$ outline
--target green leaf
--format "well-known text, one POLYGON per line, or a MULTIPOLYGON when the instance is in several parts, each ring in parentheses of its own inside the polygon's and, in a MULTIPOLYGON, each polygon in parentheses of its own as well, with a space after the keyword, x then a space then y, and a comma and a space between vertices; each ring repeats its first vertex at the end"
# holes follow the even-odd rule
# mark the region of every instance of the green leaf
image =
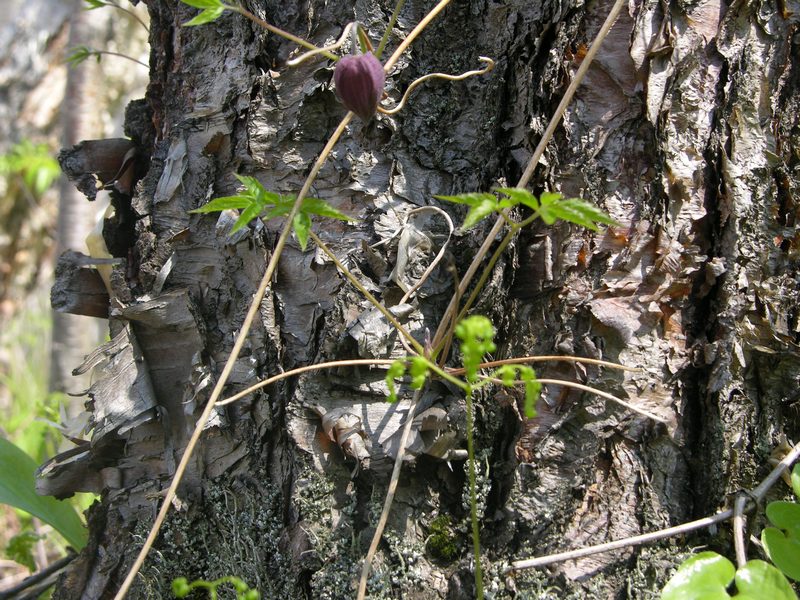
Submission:
POLYGON ((219 0, 181 0, 181 2, 187 5, 195 8, 204 9, 225 8, 225 5, 219 0))
POLYGON ((243 209, 252 204, 252 201, 243 196, 229 196, 216 198, 199 208, 189 211, 189 213, 195 214, 199 214, 215 212, 219 212, 231 209, 243 209))
POLYGON ((245 227, 253 220, 258 217, 261 211, 261 207, 254 203, 248 206, 241 212, 239 217, 232 227, 229 236, 245 227))
POLYGON ((797 597, 790 584, 780 571, 771 565, 761 560, 751 560, 736 571, 735 582, 738 593, 733 597, 740 600, 796 600, 797 597))
POLYGON ((454 331, 455 335, 461 340, 461 349, 467 382, 473 383, 477 381, 477 369, 485 354, 493 352, 497 349, 492 339, 495 333, 492 323, 487 317, 480 315, 474 315, 464 319, 458 323, 454 331))
MULTIPOLYGON (((354 221, 355 219, 336 209, 326 202, 320 199, 308 197, 310 198, 305 198, 301 204, 301 211, 308 214, 313 214, 324 217, 332 218, 344 221, 354 221)), ((292 198, 292 204, 294 201, 292 198)))
POLYGON ((767 527, 762 530, 761 540, 771 561, 785 574, 796 581, 800 581, 800 540, 791 535, 787 535, 779 529, 771 527, 767 527))
POLYGON ((87 46, 78 46, 73 48, 72 47, 70 54, 66 57, 64 61, 74 67, 83 62, 95 54, 99 63, 101 56, 96 50, 87 46))
POLYGON ((436 195, 437 199, 468 205, 470 209, 462 225, 462 229, 468 229, 472 227, 485 217, 499 209, 499 202, 496 196, 490 193, 468 193, 454 196, 436 195))
POLYGON ((794 494, 796 498, 800 499, 800 463, 794 465, 792 472, 791 477, 792 486, 794 494))
POLYGON ((765 512, 771 523, 777 527, 786 531, 795 537, 800 538, 800 504, 792 502, 778 501, 773 501, 768 504, 765 512))
POLYGON ((305 251, 307 246, 309 236, 309 232, 311 228, 311 218, 305 212, 298 212, 295 216, 293 222, 293 229, 302 250, 305 251))
POLYGON ((661 600, 725 600, 731 597, 726 590, 733 579, 736 571, 734 565, 726 558, 714 552, 702 552, 684 561, 662 591, 661 600))
POLYGON ((494 197, 492 200, 486 200, 471 207, 466 216, 461 229, 470 229, 487 216, 499 210, 498 201, 494 197))
MULTIPOLYGON (((211 8, 203 10, 196 16, 190 20, 181 25, 185 27, 201 25, 214 21, 222 15, 225 9, 221 7, 217 8, 211 8)), ((187 0, 181 0, 185 2, 187 0)))
POLYGON ((412 379, 411 386, 414 389, 421 389, 423 386, 427 377, 430 367, 428 361, 424 358, 420 356, 415 356, 411 358, 410 373, 412 379))
POLYGON ((30 571, 35 571, 36 567, 33 555, 33 545, 43 537, 31 531, 23 531, 15 535, 10 539, 6 547, 6 555, 12 560, 26 567, 30 571))
POLYGON ((497 188, 497 190, 510 198, 515 205, 522 204, 534 210, 538 210, 540 205, 539 201, 532 193, 525 189, 521 188, 497 188))
POLYGON ((101 0, 84 0, 88 6, 84 8, 87 10, 91 10, 104 7, 107 4, 101 0))
POLYGON ((543 221, 549 225, 559 219, 579 225, 595 231, 599 230, 598 223, 613 225, 618 224, 595 206, 579 198, 573 198, 556 202, 545 202, 545 194, 542 193, 540 213, 543 221))
POLYGON ((54 527, 76 550, 80 550, 86 543, 87 533, 76 511, 69 503, 57 500, 53 497, 37 495, 35 491, 34 474, 38 466, 28 455, 6 439, 0 437, 0 503, 8 504, 25 511, 54 527))
POLYGON ((525 392, 524 413, 527 418, 534 418, 536 415, 535 407, 541 391, 541 384, 537 379, 534 369, 526 365, 512 365, 503 365, 496 370, 493 375, 496 378, 500 378, 505 386, 510 387, 516 385, 517 380, 522 381, 525 386, 525 392))
POLYGON ((393 403, 398 400, 395 380, 403 377, 407 369, 405 360, 397 360, 392 363, 387 371, 385 378, 385 381, 389 390, 388 402, 393 403))

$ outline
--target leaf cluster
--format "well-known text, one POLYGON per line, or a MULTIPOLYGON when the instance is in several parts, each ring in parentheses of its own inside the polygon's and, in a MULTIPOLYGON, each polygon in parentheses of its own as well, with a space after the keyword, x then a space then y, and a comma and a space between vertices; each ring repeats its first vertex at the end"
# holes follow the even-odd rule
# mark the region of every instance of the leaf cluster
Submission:
MULTIPOLYGON (((762 543, 773 565, 761 560, 751 560, 737 570, 728 559, 714 552, 703 552, 684 561, 662 591, 661 600, 721 599, 734 598, 743 600, 768 598, 772 600, 796 600, 796 595, 786 576, 796 581, 800 580, 800 503, 776 501, 768 504, 766 510, 767 517, 775 527, 766 527, 761 534, 762 543), (731 584, 735 584, 735 593, 728 593, 731 584)), ((800 499, 800 465, 795 465, 791 477, 793 492, 800 499)))
MULTIPOLYGON (((266 220, 289 215, 297 197, 284 195, 268 191, 264 187, 256 178, 248 176, 236 175, 237 179, 244 185, 244 190, 237 195, 217 198, 212 200, 205 205, 189 212, 202 214, 234 209, 239 210, 239 216, 232 227, 230 235, 244 227, 254 219, 260 217, 266 220)), ((337 210, 321 199, 308 197, 303 199, 298 212, 293 219, 293 230, 303 250, 306 250, 311 226, 311 216, 314 215, 346 221, 353 221, 351 217, 337 210)))
MULTIPOLYGON (((529 419, 536 415, 535 405, 541 390, 541 384, 537 379, 534 369, 526 365, 502 365, 491 373, 487 378, 481 381, 478 374, 479 366, 485 355, 493 353, 496 349, 494 341, 495 330, 490 320, 483 315, 473 315, 459 322, 454 332, 461 342, 461 351, 466 383, 452 377, 451 381, 462 387, 467 394, 489 382, 499 380, 505 387, 513 387, 520 383, 525 385, 525 397, 524 412, 529 419)), ((394 403, 397 399, 397 392, 395 380, 401 378, 408 372, 411 378, 410 387, 414 389, 421 389, 431 371, 443 374, 430 360, 422 356, 414 356, 403 359, 399 359, 392 363, 387 371, 385 379, 389 392, 388 400, 394 403)))
POLYGON ((60 175, 60 167, 46 144, 35 144, 28 140, 22 140, 7 153, 0 156, 0 175, 17 175, 21 177, 25 185, 36 198, 41 197, 60 175))
POLYGON ((540 217, 545 224, 550 225, 560 220, 572 223, 597 231, 599 224, 616 225, 615 221, 591 203, 578 198, 564 199, 561 194, 554 192, 544 192, 538 197, 524 188, 497 188, 495 193, 474 192, 457 195, 435 195, 437 199, 470 206, 461 229, 470 229, 490 214, 501 213, 507 209, 522 205, 532 210, 533 214, 525 223, 540 217))

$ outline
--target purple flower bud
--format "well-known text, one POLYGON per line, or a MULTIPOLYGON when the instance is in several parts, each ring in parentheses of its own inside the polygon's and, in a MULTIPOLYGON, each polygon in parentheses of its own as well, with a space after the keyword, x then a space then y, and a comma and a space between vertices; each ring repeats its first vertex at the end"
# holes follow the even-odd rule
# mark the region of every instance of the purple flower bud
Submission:
POLYGON ((334 79, 337 95, 347 109, 354 112, 365 122, 369 121, 376 111, 379 102, 382 97, 385 80, 385 73, 380 61, 370 52, 365 54, 344 56, 336 64, 334 75, 334 79))

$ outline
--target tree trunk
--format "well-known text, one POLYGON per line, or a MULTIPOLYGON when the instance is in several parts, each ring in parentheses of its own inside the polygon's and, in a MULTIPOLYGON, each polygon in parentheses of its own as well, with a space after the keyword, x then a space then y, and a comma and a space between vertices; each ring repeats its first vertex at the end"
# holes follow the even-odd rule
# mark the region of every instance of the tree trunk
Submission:
MULTIPOLYGON (((798 353, 796 196, 800 177, 800 64, 796 61, 798 2, 722 4, 713 0, 700 3, 635 2, 622 12, 544 156, 531 187, 594 201, 622 225, 596 235, 574 227, 538 225, 523 232, 498 263, 473 312, 490 316, 498 330, 497 359, 543 353, 608 359, 640 370, 626 372, 554 362, 538 368, 538 375, 590 384, 660 416, 664 425, 591 395, 546 385, 535 420, 520 419, 516 396, 496 390, 477 397, 479 500, 486 588, 498 597, 641 597, 660 589, 679 556, 668 544, 604 554, 512 576, 503 573, 509 561, 638 534, 708 514, 725 504, 730 493, 752 486, 769 471, 768 457, 783 435, 796 439, 798 353)), ((112 273, 111 340, 84 368, 100 365, 90 395, 94 416, 93 441, 80 454, 48 464, 41 485, 56 496, 86 487, 104 494, 90 514, 91 541, 57 589, 56 598, 106 598, 120 585, 146 532, 196 419, 227 357, 277 237, 275 221, 227 237, 232 218, 189 214, 210 198, 236 193, 236 173, 254 176, 269 190, 294 195, 344 111, 330 87, 332 69, 324 59, 286 66, 294 46, 229 12, 211 25, 181 27, 197 10, 167 0, 151 2, 151 80, 146 100, 129 108, 127 132, 137 146, 138 184, 115 195, 119 219, 105 228, 112 254, 126 261, 112 273)), ((166 598, 172 578, 240 576, 269 598, 350 598, 379 514, 408 401, 386 405, 382 369, 341 369, 287 379, 218 410, 206 431, 165 526, 129 597, 166 598), (367 457, 356 460, 327 439, 318 415, 336 410, 358 422, 367 457)), ((459 219, 464 213, 432 196, 514 185, 611 5, 608 1, 576 4, 453 2, 414 44, 386 83, 389 96, 396 99, 414 78, 436 70, 455 74, 479 67, 479 55, 498 61, 492 74, 459 82, 427 82, 399 115, 351 125, 314 184, 313 193, 360 220, 350 224, 319 219, 313 228, 370 290, 391 306, 403 294, 389 275, 398 260, 389 240, 400 227, 398 215, 418 206, 439 205, 459 219)), ((405 352, 366 302, 319 252, 292 244, 287 249, 227 388, 227 396, 282 370, 335 359, 398 356, 405 352)), ((473 598, 474 594, 463 461, 437 459, 424 432, 417 430, 368 587, 371 598, 473 598)), ((357 18, 379 40, 393 7, 389 2, 311 2, 301 6, 267 0, 247 6, 271 23, 322 46, 338 38, 345 23, 357 18)), ((453 291, 453 273, 440 267, 403 314, 419 340, 436 328, 453 291)), ((464 448, 464 399, 440 382, 424 393, 421 408, 442 409, 447 416, 438 435, 464 448)), ((451 261, 462 275, 490 226, 455 236, 451 261)), ((412 0, 404 6, 389 49, 425 15, 429 5, 412 0)), ((441 227, 434 218, 420 225, 439 248, 441 227)), ((727 548, 724 531, 711 542, 727 548)))

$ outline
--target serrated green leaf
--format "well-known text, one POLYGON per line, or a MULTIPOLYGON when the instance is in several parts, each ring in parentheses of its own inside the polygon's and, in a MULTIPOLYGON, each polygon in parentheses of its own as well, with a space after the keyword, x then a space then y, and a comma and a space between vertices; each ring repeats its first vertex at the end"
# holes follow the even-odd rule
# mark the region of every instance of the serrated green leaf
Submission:
POLYGON ((540 211, 543 221, 548 224, 552 224, 557 219, 559 219, 579 225, 595 231, 599 229, 597 225, 599 223, 614 225, 617 223, 595 206, 581 199, 575 198, 570 199, 564 200, 547 204, 543 202, 540 211))
POLYGON ((525 389, 525 393, 524 412, 527 418, 534 418, 536 414, 535 406, 541 390, 541 383, 538 382, 534 369, 526 365, 503 365, 494 372, 494 377, 499 377, 505 386, 510 387, 516 385, 518 380, 524 383, 525 389))
POLYGON ((792 470, 791 477, 792 486, 795 497, 800 501, 800 463, 797 463, 792 470))
POLYGON ((779 529, 771 527, 767 527, 762 530, 761 539, 763 544, 770 559, 781 571, 789 577, 800 582, 800 540, 792 536, 787 536, 779 529))
POLYGON ((539 202, 541 206, 548 206, 560 202, 563 196, 557 192, 543 192, 539 198, 539 202))
POLYGON ((503 365, 494 372, 494 378, 500 378, 504 386, 508 387, 512 387, 515 383, 517 371, 514 365, 503 365))
POLYGON ((455 335, 460 339, 463 364, 467 381, 473 383, 477 381, 477 369, 484 355, 496 351, 496 346, 493 341, 495 333, 493 325, 487 317, 480 315, 473 315, 464 319, 457 324, 454 330, 455 335))
POLYGON ((302 250, 305 251, 307 246, 309 236, 309 232, 311 228, 311 219, 305 212, 298 212, 293 219, 293 229, 302 250))
POLYGON ((261 211, 260 207, 256 204, 252 204, 247 207, 240 213, 239 217, 232 227, 229 236, 236 232, 245 227, 253 220, 258 217, 261 211))
POLYGON ((539 382, 534 373, 530 379, 525 379, 525 394, 524 413, 527 418, 535 418, 537 414, 536 405, 541 393, 542 384, 539 382))
POLYGON ((389 392, 388 402, 393 403, 397 401, 397 392, 395 383, 395 379, 401 378, 405 374, 407 367, 404 360, 395 360, 390 366, 386 374, 385 379, 389 392))
POLYGON ((202 11, 196 16, 190 20, 181 25, 185 27, 202 25, 216 20, 222 15, 225 9, 221 7, 209 8, 202 11))
POLYGON ((538 199, 533 194, 527 190, 522 188, 497 188, 498 191, 506 195, 516 204, 522 204, 534 210, 538 210, 540 204, 538 199))
POLYGON ((726 558, 714 552, 702 552, 684 561, 662 591, 661 600, 725 600, 731 597, 727 592, 728 586, 734 578, 736 570, 733 564, 726 558))
POLYGON ((412 379, 411 386, 414 389, 421 389, 424 385, 426 379, 430 368, 428 362, 423 357, 417 356, 411 357, 410 374, 412 379))
POLYGON ((313 214, 324 217, 332 218, 344 221, 354 221, 355 219, 336 209, 326 202, 320 199, 310 197, 304 199, 301 206, 301 210, 305 213, 309 214, 313 214))
POLYGON ((32 458, 8 440, 0 437, 0 503, 10 505, 25 511, 51 525, 75 548, 79 550, 86 544, 87 532, 74 508, 68 503, 49 496, 36 495, 34 477, 37 466, 32 458))
POLYGON ((758 599, 763 600, 796 600, 797 597, 790 584, 780 571, 773 566, 761 560, 751 560, 736 571, 735 582, 738 593, 733 598, 740 600, 758 599))
POLYGON ((227 197, 223 197, 215 198, 203 206, 193 210, 189 211, 189 213, 196 214, 202 214, 214 212, 219 212, 231 209, 243 209, 253 204, 252 201, 243 196, 229 196, 227 197))
POLYGON ((196 8, 203 9, 224 8, 223 3, 219 0, 181 0, 181 2, 189 6, 196 8))
POLYGON ((470 209, 461 227, 465 230, 471 228, 487 216, 498 210, 498 200, 492 196, 491 200, 486 200, 474 205, 470 209))

